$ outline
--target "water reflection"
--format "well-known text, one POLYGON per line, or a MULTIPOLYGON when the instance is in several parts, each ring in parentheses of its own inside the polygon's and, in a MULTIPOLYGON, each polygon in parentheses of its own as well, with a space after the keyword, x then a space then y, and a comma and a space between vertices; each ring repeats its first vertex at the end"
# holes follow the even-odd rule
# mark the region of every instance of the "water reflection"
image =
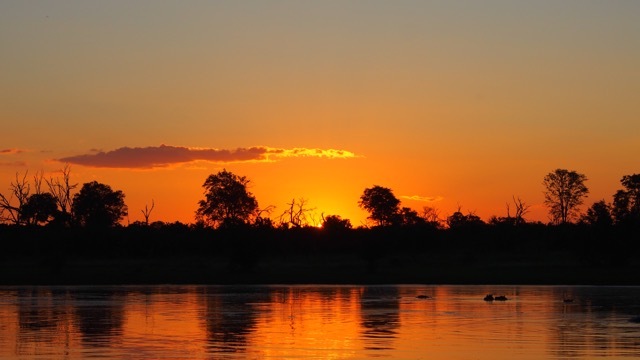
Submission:
POLYGON ((393 340, 397 335, 397 330, 400 325, 399 311, 400 309, 400 298, 398 288, 394 286, 389 287, 365 287, 360 300, 361 312, 361 323, 363 338, 365 341, 365 349, 372 350, 386 350, 393 349, 393 340))
POLYGON ((245 351, 249 334, 255 329, 257 319, 261 311, 267 310, 259 307, 259 303, 269 301, 269 291, 255 291, 248 287, 232 288, 213 287, 205 289, 203 293, 205 300, 205 323, 208 342, 208 346, 214 351, 231 352, 245 351))
POLYGON ((61 317, 62 308, 51 306, 51 300, 55 297, 53 292, 45 289, 22 289, 17 292, 18 297, 22 300, 18 304, 18 322, 21 333, 28 336, 31 332, 38 332, 41 330, 46 335, 52 333, 52 329, 58 328, 58 321, 61 317))
POLYGON ((140 358, 333 358, 337 359, 379 357, 428 358, 529 359, 547 358, 556 359, 600 357, 636 358, 640 356, 640 324, 629 322, 632 317, 640 315, 640 287, 602 287, 380 286, 246 286, 242 287, 150 286, 146 287, 56 287, 0 288, 0 358, 61 358, 76 359, 98 357, 121 358, 133 353, 140 358), (486 293, 506 294, 510 301, 489 303, 482 300, 486 293))
POLYGON ((623 356, 636 357, 640 355, 639 326, 629 321, 640 312, 640 294, 637 288, 613 287, 598 288, 590 287, 576 287, 570 289, 572 302, 558 301, 567 298, 562 289, 554 289, 553 297, 548 300, 553 307, 553 312, 560 314, 554 321, 551 332, 550 351, 554 356, 566 358, 577 358, 586 356, 591 353, 597 353, 603 356, 623 356))
POLYGON ((80 334, 81 339, 84 344, 94 347, 107 346, 113 346, 113 342, 119 342, 122 335, 122 330, 125 318, 125 304, 123 298, 125 294, 121 291, 110 288, 108 289, 87 289, 72 292, 71 296, 74 313, 74 322, 80 334))

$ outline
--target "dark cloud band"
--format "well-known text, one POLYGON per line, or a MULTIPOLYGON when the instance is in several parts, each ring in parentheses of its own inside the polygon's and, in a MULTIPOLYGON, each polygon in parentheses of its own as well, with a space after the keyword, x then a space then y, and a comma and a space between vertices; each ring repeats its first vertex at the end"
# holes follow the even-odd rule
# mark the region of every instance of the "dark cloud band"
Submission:
POLYGON ((172 165, 197 161, 205 161, 222 163, 259 161, 272 161, 279 158, 296 157, 352 158, 356 156, 352 153, 344 150, 295 148, 291 149, 271 148, 262 146, 246 148, 238 148, 233 150, 205 148, 193 148, 162 145, 155 147, 124 147, 109 151, 103 151, 57 159, 62 162, 92 167, 117 168, 147 168, 164 167, 172 165))

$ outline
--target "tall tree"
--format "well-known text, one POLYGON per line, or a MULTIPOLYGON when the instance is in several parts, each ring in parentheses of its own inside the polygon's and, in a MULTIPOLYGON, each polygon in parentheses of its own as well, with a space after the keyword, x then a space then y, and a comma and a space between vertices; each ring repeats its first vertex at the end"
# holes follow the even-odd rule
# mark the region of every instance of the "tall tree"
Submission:
POLYGON ((579 214, 578 207, 583 204, 583 199, 590 192, 583 182, 587 181, 586 175, 564 169, 558 169, 546 175, 543 182, 545 189, 545 203, 549 208, 549 212, 553 221, 560 224, 566 223, 579 214))
POLYGON ((122 219, 128 215, 128 209, 124 201, 125 196, 123 192, 119 190, 115 191, 108 185, 92 181, 83 185, 79 192, 75 194, 73 198, 72 209, 73 214, 76 220, 80 225, 88 227, 109 227, 114 226, 122 219))
POLYGON ((369 219, 373 220, 378 226, 385 226, 392 225, 398 221, 399 217, 399 207, 400 201, 394 195, 391 189, 376 185, 370 188, 366 188, 360 198, 359 206, 370 213, 369 219))
POLYGON ((625 189, 618 190, 614 196, 613 209, 613 213, 616 223, 629 223, 631 222, 640 223, 640 174, 622 176, 621 183, 625 189))
POLYGON ((210 174, 203 185, 205 189, 205 199, 199 201, 199 207, 196 212, 196 216, 199 220, 203 220, 207 223, 214 226, 229 226, 247 223, 251 217, 258 209, 258 203, 254 196, 247 189, 249 181, 246 177, 236 175, 224 169, 216 174, 210 174))

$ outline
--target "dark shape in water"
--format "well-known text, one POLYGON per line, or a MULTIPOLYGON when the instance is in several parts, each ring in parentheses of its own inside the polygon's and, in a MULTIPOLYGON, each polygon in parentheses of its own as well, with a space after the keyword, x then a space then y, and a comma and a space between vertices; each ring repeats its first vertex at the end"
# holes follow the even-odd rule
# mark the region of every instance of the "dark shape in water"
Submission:
POLYGON ((497 301, 506 301, 509 299, 506 296, 502 295, 498 296, 496 296, 495 299, 497 301))
POLYGON ((570 298, 566 298, 562 300, 564 301, 562 302, 567 303, 571 303, 575 300, 570 298))
POLYGON ((430 297, 426 295, 419 295, 415 297, 418 299, 427 299, 430 297))
POLYGON ((493 294, 488 294, 484 297, 484 301, 493 301, 494 299, 494 298, 493 294))
POLYGON ((640 316, 637 316, 630 318, 628 321, 632 323, 636 323, 640 324, 640 316))

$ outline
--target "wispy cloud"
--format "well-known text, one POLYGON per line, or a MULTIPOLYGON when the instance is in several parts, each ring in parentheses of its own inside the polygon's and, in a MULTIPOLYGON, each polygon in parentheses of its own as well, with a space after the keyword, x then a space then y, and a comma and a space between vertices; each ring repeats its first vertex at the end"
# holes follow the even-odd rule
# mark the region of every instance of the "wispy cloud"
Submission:
POLYGON ((298 157, 310 157, 334 159, 343 159, 357 157, 354 153, 345 150, 296 148, 290 149, 274 148, 262 146, 232 149, 196 148, 163 145, 147 147, 124 147, 109 151, 101 151, 95 152, 93 148, 88 154, 60 158, 55 160, 62 162, 92 167, 117 168, 138 168, 143 169, 147 168, 164 167, 172 165, 197 161, 205 161, 219 163, 244 162, 268 162, 283 158, 298 157))
POLYGON ((0 162, 0 167, 21 167, 26 166, 26 162, 22 161, 13 161, 11 162, 0 162))
POLYGON ((24 152, 24 150, 12 148, 8 149, 0 149, 0 155, 18 154, 24 152))
POLYGON ((443 197, 439 196, 430 196, 410 195, 401 195, 403 196, 398 196, 402 199, 421 202, 435 202, 439 201, 443 199, 443 197))

